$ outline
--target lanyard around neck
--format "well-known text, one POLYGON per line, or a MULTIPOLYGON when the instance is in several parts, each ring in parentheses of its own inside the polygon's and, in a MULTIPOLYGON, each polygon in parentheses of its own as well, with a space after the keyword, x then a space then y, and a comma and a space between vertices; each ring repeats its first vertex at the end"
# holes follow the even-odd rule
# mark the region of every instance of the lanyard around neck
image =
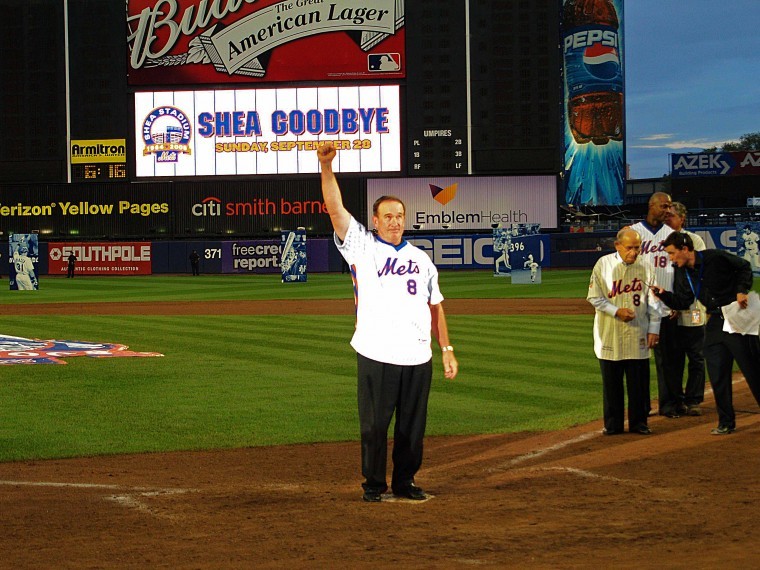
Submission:
POLYGON ((699 257, 701 263, 699 273, 697 286, 696 291, 692 281, 691 276, 688 270, 686 272, 686 276, 693 294, 694 294, 696 300, 698 299, 702 284, 703 279, 704 267, 704 263, 701 252, 695 252, 699 257))

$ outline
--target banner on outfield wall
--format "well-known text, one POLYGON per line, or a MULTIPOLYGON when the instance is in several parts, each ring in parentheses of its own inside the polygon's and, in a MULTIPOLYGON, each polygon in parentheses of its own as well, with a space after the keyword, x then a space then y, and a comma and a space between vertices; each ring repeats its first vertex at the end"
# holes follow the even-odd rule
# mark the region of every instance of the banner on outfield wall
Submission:
POLYGON ((9 239, 8 262, 9 290, 39 290, 38 268, 39 256, 39 243, 37 234, 10 234, 9 239))
MULTIPOLYGON (((493 269, 495 256, 493 234, 465 234, 448 236, 432 235, 412 235, 407 237, 408 242, 423 250, 439 269, 493 269)), ((533 236, 537 241, 532 243, 534 258, 541 267, 551 266, 550 247, 550 236, 546 234, 533 236)))
POLYGON ((728 176, 760 175, 760 152, 754 151, 742 151, 740 152, 705 153, 670 154, 671 165, 671 177, 676 178, 728 176))
POLYGON ((312 81, 352 81, 374 79, 399 79, 405 76, 404 0, 364 0, 360 3, 350 0, 285 0, 212 0, 127 0, 128 81, 132 85, 161 85, 312 81))
POLYGON ((66 275, 68 268, 68 258, 72 253, 76 256, 75 275, 152 275, 152 246, 150 242, 60 243, 52 242, 48 248, 48 275, 66 275))
POLYGON ((306 235, 305 228, 298 228, 295 230, 282 230, 281 235, 281 260, 280 265, 282 276, 282 282, 307 282, 307 258, 306 235))
POLYGON ((288 174, 317 174, 320 170, 316 150, 324 141, 332 141, 339 153, 332 165, 336 172, 397 172, 401 169, 399 85, 366 85, 345 87, 306 87, 302 88, 143 92, 135 93, 135 113, 136 177, 147 177, 288 174))
POLYGON ((486 230, 490 232, 495 226, 517 223, 536 223, 546 228, 557 228, 557 178, 552 176, 513 176, 507 177, 397 178, 373 179, 367 181, 367 227, 372 227, 372 205, 380 196, 389 195, 398 197, 406 204, 406 230, 486 230))
POLYGON ((278 273, 280 269, 280 261, 281 255, 279 238, 268 240, 238 241, 222 242, 221 246, 222 273, 278 273))
POLYGON ((541 284, 541 261, 543 248, 540 237, 540 224, 512 224, 509 228, 494 228, 493 233, 494 267, 494 276, 512 276, 512 284, 527 283, 541 284))

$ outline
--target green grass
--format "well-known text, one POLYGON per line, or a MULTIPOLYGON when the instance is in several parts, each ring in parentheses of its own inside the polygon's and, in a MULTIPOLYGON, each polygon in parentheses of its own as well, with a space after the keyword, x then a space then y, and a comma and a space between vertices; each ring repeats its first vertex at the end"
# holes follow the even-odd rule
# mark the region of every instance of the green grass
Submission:
MULTIPOLYGON (((151 451, 223 448, 358 439, 354 353, 349 345, 354 317, 340 316, 134 316, 1 316, 0 333, 25 337, 124 343, 133 350, 163 352, 164 358, 66 358, 68 365, 0 366, 0 461, 151 451)), ((449 326, 461 368, 456 381, 445 380, 437 357, 429 410, 428 434, 466 434, 558 429, 601 417, 601 385, 591 337, 592 316, 498 316, 448 315, 449 326)), ((70 302, 191 299, 206 303, 219 299, 311 298, 351 297, 350 279, 345 275, 311 275, 307 284, 281 284, 275 277, 243 276, 49 279, 39 292, 3 292, 0 302, 70 302)), ((479 297, 520 296, 585 296, 588 275, 586 271, 545 272, 543 286, 513 286, 484 272, 446 272, 441 275, 441 285, 447 297, 479 297)))
MULTIPOLYGON (((278 275, 203 275, 198 277, 182 276, 78 277, 74 279, 42 277, 39 291, 23 292, 0 289, 0 304, 68 303, 130 301, 192 301, 286 299, 347 299, 353 297, 350 278, 347 274, 320 273, 309 275, 306 283, 281 283, 278 275)), ((543 271, 543 283, 538 285, 511 285, 509 278, 495 278, 489 271, 450 271, 440 273, 440 282, 444 295, 449 298, 496 298, 585 297, 590 272, 583 270, 543 271)))

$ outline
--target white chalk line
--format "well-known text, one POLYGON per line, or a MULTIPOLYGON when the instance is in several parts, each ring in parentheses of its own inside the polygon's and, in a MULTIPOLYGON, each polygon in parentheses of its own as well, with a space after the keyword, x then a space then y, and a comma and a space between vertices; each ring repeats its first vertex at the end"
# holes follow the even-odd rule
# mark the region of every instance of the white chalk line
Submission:
POLYGON ((571 439, 563 441, 548 447, 531 451, 525 454, 516 457, 495 467, 488 469, 489 472, 500 471, 514 466, 529 460, 534 459, 576 443, 579 443, 591 438, 599 435, 600 431, 595 431, 586 433, 571 439))
POLYGON ((124 493, 107 495, 102 499, 161 518, 174 519, 174 516, 163 512, 150 506, 140 498, 175 495, 199 491, 195 489, 169 488, 134 487, 109 484, 75 483, 36 481, 22 481, 0 480, 0 485, 51 488, 89 489, 113 491, 128 491, 124 493))
POLYGON ((580 477, 605 481, 637 485, 643 484, 639 481, 627 479, 623 479, 611 476, 600 475, 589 471, 571 467, 554 466, 552 467, 531 467, 518 469, 517 471, 542 472, 547 471, 556 471, 569 473, 580 477))
MULTIPOLYGON (((489 470, 492 471, 502 470, 506 467, 510 467, 531 459, 542 456, 546 454, 563 448, 569 445, 581 442, 596 436, 600 435, 601 431, 594 431, 582 435, 572 439, 567 440, 546 448, 535 450, 523 455, 515 457, 509 461, 489 470)), ((745 379, 741 375, 741 380, 737 379, 733 380, 731 384, 735 384, 745 379)), ((705 389, 705 394, 712 393, 712 387, 705 389)), ((652 408, 653 414, 658 412, 658 408, 652 408)))

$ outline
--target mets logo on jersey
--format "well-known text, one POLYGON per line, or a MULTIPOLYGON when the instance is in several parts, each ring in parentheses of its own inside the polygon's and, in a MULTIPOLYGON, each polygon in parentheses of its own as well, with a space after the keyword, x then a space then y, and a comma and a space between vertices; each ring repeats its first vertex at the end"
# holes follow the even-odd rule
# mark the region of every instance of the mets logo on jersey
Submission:
POLYGON ((142 138, 145 145, 143 155, 154 154, 157 163, 176 163, 180 154, 191 154, 191 148, 189 143, 191 138, 192 128, 189 120, 183 111, 173 106, 162 106, 154 109, 144 118, 142 129, 142 138))
POLYGON ((0 365, 25 364, 66 364, 60 357, 86 356, 99 358, 114 357, 151 357, 164 356, 160 353, 148 352, 131 352, 126 345, 80 341, 31 339, 20 337, 0 335, 0 365))
POLYGON ((589 46, 584 50, 583 57, 583 62, 588 72, 593 76, 600 79, 609 80, 614 78, 620 72, 620 63, 617 49, 611 46, 605 46, 600 43, 596 43, 589 46))

